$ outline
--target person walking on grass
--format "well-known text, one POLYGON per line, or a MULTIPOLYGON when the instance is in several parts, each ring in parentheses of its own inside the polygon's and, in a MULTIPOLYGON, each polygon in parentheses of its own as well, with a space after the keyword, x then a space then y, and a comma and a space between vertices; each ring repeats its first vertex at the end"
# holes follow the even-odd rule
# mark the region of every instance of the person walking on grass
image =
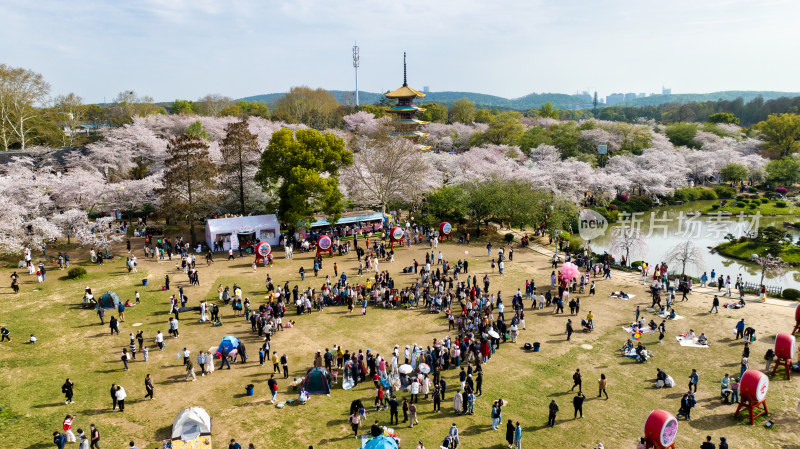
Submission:
POLYGON ((125 401, 127 395, 124 389, 121 385, 117 385, 115 395, 118 408, 119 406, 119 411, 124 413, 125 401))
POLYGON ((599 378, 598 380, 599 392, 598 397, 601 397, 604 393, 607 400, 608 396, 606 391, 607 385, 607 379, 605 375, 606 374, 601 374, 600 380, 599 378))
POLYGON ((714 295, 712 302, 712 306, 709 312, 710 313, 711 313, 716 310, 717 315, 719 312, 718 308, 720 303, 719 299, 717 295, 714 295))
POLYGON ((506 431, 506 441, 509 448, 513 448, 514 441, 515 427, 511 419, 510 418, 507 422, 506 431))
POLYGON ((76 436, 72 431, 72 424, 77 415, 73 415, 67 414, 62 424, 63 429, 65 437, 67 443, 72 443, 77 442, 76 436))
POLYGON ((68 377, 65 382, 62 386, 62 393, 65 394, 65 404, 74 403, 73 399, 74 389, 74 384, 68 377))
POLYGON ((551 427, 551 428, 554 427, 557 413, 558 413, 559 409, 559 408, 554 398, 549 405, 549 412, 547 425, 551 427))
POLYGON ((100 437, 100 433, 98 429, 96 428, 94 424, 90 424, 90 443, 91 441, 90 448, 93 449, 100 449, 99 443, 100 437))
POLYGON ((55 445, 58 449, 64 449, 64 448, 66 444, 66 438, 64 434, 56 431, 57 432, 53 432, 53 441, 55 445))
POLYGON ((574 391, 574 389, 576 386, 579 388, 579 392, 582 392, 582 377, 580 371, 580 369, 576 369, 576 370, 572 377, 574 383, 570 391, 574 391))
POLYGON ((154 389, 151 378, 150 374, 147 374, 144 382, 146 390, 145 401, 149 396, 150 400, 154 400, 154 389))
POLYGON ((276 399, 278 390, 278 386, 277 382, 274 378, 274 374, 270 374, 270 378, 268 381, 268 386, 270 390, 271 396, 271 403, 274 403, 276 399))
POLYGON ((521 449, 522 431, 522 429, 520 424, 517 420, 514 433, 514 448, 517 449, 521 449))
POLYGON ((689 391, 691 392, 693 388, 695 393, 697 392, 697 387, 699 380, 699 376, 697 373, 696 369, 692 369, 692 373, 689 377, 689 391))
POLYGON ((585 396, 579 391, 577 395, 573 398, 574 414, 574 419, 577 419, 579 413, 581 420, 583 417, 583 412, 582 407, 585 400, 585 396))

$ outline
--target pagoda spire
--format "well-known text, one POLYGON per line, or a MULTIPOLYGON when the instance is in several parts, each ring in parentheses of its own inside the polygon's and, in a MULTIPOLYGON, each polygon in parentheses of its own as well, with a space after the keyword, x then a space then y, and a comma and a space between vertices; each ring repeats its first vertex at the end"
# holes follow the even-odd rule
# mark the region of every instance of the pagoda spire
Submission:
POLYGON ((403 87, 408 86, 407 81, 407 77, 406 58, 406 52, 404 52, 404 61, 403 80, 403 87))

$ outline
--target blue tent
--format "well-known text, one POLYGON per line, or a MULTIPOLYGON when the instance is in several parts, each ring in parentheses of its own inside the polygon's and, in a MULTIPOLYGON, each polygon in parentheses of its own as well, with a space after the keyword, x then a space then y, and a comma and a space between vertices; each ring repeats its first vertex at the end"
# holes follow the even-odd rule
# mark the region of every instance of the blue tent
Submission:
POLYGON ((229 352, 238 347, 239 343, 238 337, 230 336, 226 336, 222 338, 220 345, 217 350, 218 353, 222 353, 223 348, 227 348, 229 352))
POLYGON ((363 449, 399 449, 395 439, 382 435, 369 440, 364 444, 363 449))

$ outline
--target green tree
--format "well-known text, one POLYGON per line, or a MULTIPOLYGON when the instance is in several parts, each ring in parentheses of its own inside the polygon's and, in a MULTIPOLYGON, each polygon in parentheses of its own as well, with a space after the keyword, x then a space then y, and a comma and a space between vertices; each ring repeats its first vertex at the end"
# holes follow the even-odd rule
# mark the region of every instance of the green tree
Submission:
POLYGON ((711 123, 716 123, 716 124, 720 123, 733 124, 737 125, 740 123, 740 119, 733 114, 728 112, 720 112, 710 115, 707 120, 707 121, 711 123))
POLYGON ((209 136, 203 126, 201 121, 197 120, 189 125, 185 130, 184 133, 204 140, 210 140, 209 136))
POLYGON ((192 246, 196 245, 195 222, 208 214, 215 200, 214 191, 216 184, 216 167, 209 157, 208 145, 202 138, 189 134, 184 134, 170 139, 167 148, 168 157, 165 162, 165 170, 163 176, 163 187, 158 191, 161 197, 163 210, 171 218, 186 220, 189 224, 190 230, 190 237, 192 246))
POLYGON ((277 100, 273 115, 278 119, 293 123, 303 123, 318 130, 326 127, 330 118, 338 108, 339 104, 333 94, 321 88, 316 89, 312 89, 306 86, 292 87, 289 92, 277 100))
POLYGON ((220 146, 222 161, 221 167, 224 187, 235 195, 238 200, 239 213, 247 216, 246 203, 246 184, 252 173, 251 169, 256 167, 258 163, 259 149, 257 136, 250 132, 248 124, 245 120, 228 124, 225 129, 226 135, 220 146))
POLYGON ((742 165, 734 163, 730 163, 724 167, 720 171, 723 180, 727 182, 739 182, 746 178, 747 174, 747 168, 742 165))
POLYGON ((776 157, 784 157, 797 152, 800 148, 800 115, 792 113, 787 113, 783 114, 772 114, 764 121, 758 123, 754 126, 761 132, 764 142, 764 148, 776 157))
POLYGON ((429 225, 433 225, 438 221, 447 221, 455 223, 464 223, 469 212, 466 202, 465 190, 460 186, 444 186, 432 192, 427 195, 423 204, 423 215, 429 225))
MULTIPOLYGON (((448 111, 446 106, 438 103, 428 103, 421 105, 425 110, 425 111, 419 114, 419 118, 426 121, 433 122, 444 123, 447 119, 448 111)), ((376 114, 376 118, 378 117, 376 114)))
POLYGON ((476 111, 473 122, 480 123, 489 124, 495 119, 495 115, 490 110, 486 109, 480 109, 476 111))
POLYGON ((540 117, 558 119, 559 115, 558 114, 558 110, 553 106, 551 102, 548 101, 541 105, 538 111, 538 116, 540 117))
POLYGON ((172 103, 170 108, 172 114, 180 114, 189 115, 194 114, 194 106, 192 102, 187 100, 176 99, 172 103))
POLYGON ((577 122, 567 122, 551 126, 548 131, 553 145, 560 150, 562 158, 566 159, 566 158, 575 156, 579 153, 580 134, 580 130, 576 123, 577 122))
POLYGON ((665 134, 674 146, 685 146, 695 148, 699 145, 694 140, 697 133, 697 125, 693 123, 676 123, 666 127, 665 134))
POLYGON ((779 185, 787 188, 800 180, 800 160, 794 156, 788 156, 781 159, 770 161, 765 167, 767 181, 773 186, 779 185))
POLYGON ((449 118, 450 122, 458 122, 468 124, 473 122, 476 112, 475 103, 465 98, 461 98, 454 101, 449 110, 449 118))
POLYGON ((524 131, 524 126, 520 123, 521 113, 514 111, 506 111, 501 113, 489 124, 489 128, 486 131, 473 134, 470 140, 471 146, 479 146, 484 144, 513 145, 517 144, 524 131))
POLYGON ((548 132, 546 129, 540 126, 534 126, 524 132, 524 133, 519 142, 521 150, 526 153, 535 148, 543 144, 551 145, 552 141, 548 132))
POLYGON ((353 163, 353 154, 345 148, 343 139, 331 133, 322 133, 313 129, 303 129, 295 132, 285 128, 273 133, 268 146, 262 154, 255 180, 266 190, 271 190, 277 185, 278 209, 280 220, 292 231, 301 222, 311 222, 315 211, 321 210, 332 220, 338 220, 342 210, 343 195, 339 189, 339 169, 353 163))

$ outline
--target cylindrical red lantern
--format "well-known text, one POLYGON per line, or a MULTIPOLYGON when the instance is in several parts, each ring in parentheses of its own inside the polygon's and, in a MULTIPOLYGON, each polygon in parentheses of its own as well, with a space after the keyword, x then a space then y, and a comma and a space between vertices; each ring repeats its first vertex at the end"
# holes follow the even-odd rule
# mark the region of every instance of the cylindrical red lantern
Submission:
POLYGON ((258 243, 255 250, 256 254, 262 258, 266 258, 271 252, 271 246, 268 242, 264 241, 258 243))
POLYGON ((645 423, 645 439, 657 449, 664 449, 672 446, 677 434, 678 422, 674 415, 667 411, 663 410, 654 410, 648 416, 645 423))
POLYGON ((398 227, 393 227, 390 232, 390 237, 392 241, 402 242, 404 235, 404 231, 402 228, 398 227))
POLYGON ((780 359, 785 359, 790 360, 794 358, 796 344, 796 340, 794 336, 786 333, 778 333, 776 337, 775 347, 774 348, 775 356, 780 359))
POLYGON ((326 235, 323 235, 318 238, 317 243, 317 247, 321 250, 326 251, 330 249, 332 245, 332 241, 330 237, 326 235))
POLYGON ((754 403, 758 403, 764 400, 768 391, 769 381, 768 376, 760 371, 751 369, 745 372, 740 381, 739 391, 741 400, 744 401, 754 403))
POLYGON ((452 231, 452 225, 448 222, 442 222, 439 227, 440 233, 443 236, 450 236, 450 235, 452 231))

